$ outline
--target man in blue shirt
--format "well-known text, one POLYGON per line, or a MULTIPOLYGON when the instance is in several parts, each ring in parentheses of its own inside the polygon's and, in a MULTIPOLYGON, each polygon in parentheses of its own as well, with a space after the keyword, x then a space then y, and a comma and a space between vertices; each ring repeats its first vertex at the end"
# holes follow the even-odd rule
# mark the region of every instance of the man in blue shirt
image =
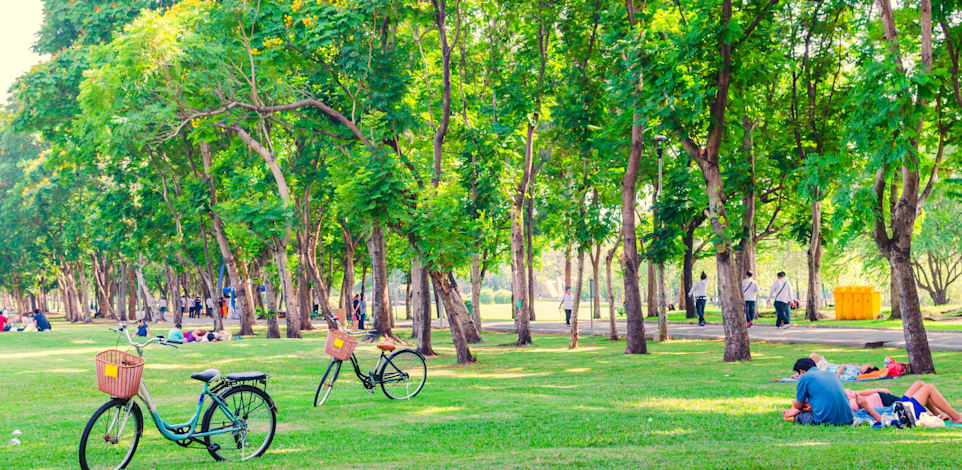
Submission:
POLYGON ((796 361, 794 369, 799 375, 795 400, 791 409, 782 412, 785 418, 794 417, 796 424, 815 425, 823 424, 830 425, 848 425, 852 423, 854 416, 841 382, 835 374, 818 369, 812 359, 806 357, 796 361))
POLYGON ((49 322, 41 312, 39 309, 34 309, 33 312, 34 313, 33 318, 36 325, 38 331, 46 331, 51 330, 51 326, 49 322))

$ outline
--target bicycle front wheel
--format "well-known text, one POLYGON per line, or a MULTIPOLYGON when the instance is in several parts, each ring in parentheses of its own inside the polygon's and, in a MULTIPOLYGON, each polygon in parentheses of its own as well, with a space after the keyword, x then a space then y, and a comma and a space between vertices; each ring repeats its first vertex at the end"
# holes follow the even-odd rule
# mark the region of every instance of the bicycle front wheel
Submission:
POLYGON ((333 385, 337 378, 343 361, 332 359, 319 384, 314 399, 314 407, 318 406, 324 403, 332 391, 333 385))
POLYGON ((83 432, 79 447, 79 466, 84 470, 111 469, 121 469, 126 467, 132 459, 143 431, 143 417, 140 408, 132 398, 128 399, 115 398, 100 407, 89 420, 83 432))
POLYGON ((204 437, 205 443, 209 452, 215 460, 242 461, 262 455, 270 445, 274 436, 276 424, 276 409, 270 396, 262 389, 248 385, 240 385, 229 388, 218 396, 236 419, 232 419, 220 404, 213 402, 207 410, 202 423, 202 432, 224 432, 204 437))
POLYGON ((426 380, 426 365, 423 356, 414 350, 406 349, 395 352, 387 358, 382 367, 379 374, 382 389, 385 395, 392 399, 408 399, 417 395, 423 387, 426 380))

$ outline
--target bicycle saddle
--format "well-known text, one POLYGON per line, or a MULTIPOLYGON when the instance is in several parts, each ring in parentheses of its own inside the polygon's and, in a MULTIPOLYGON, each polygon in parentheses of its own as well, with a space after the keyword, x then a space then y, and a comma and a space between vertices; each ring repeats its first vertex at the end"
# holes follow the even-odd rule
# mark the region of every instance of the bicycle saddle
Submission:
POLYGON ((267 374, 263 372, 257 371, 249 371, 243 372, 230 373, 226 375, 226 380, 237 381, 241 381, 260 380, 266 378, 267 374))
POLYGON ((191 374, 190 378, 204 382, 210 382, 216 380, 220 378, 220 371, 216 369, 211 368, 200 372, 191 374))
POLYGON ((386 351, 393 351, 397 348, 394 344, 386 342, 382 343, 380 343, 376 346, 380 349, 386 351))

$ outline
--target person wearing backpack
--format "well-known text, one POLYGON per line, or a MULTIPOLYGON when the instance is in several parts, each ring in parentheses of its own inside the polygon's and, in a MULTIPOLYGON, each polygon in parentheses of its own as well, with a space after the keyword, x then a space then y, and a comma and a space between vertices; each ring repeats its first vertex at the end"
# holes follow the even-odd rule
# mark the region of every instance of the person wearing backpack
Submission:
POLYGON ((746 276, 742 283, 743 296, 745 301, 745 310, 747 323, 747 327, 751 327, 756 312, 757 296, 759 290, 757 282, 753 279, 753 275, 752 271, 746 271, 746 276))
POLYGON ((783 326, 790 329, 790 305, 797 302, 794 295, 791 284, 787 279, 784 270, 777 274, 777 280, 772 284, 769 295, 773 302, 776 312, 776 327, 779 328, 783 326))

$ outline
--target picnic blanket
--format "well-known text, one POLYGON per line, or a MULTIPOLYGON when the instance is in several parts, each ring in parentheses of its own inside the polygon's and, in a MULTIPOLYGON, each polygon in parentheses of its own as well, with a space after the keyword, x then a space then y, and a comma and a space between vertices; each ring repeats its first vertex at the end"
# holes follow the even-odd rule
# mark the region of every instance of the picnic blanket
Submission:
MULTIPOLYGON (((893 379, 897 377, 891 376, 886 377, 864 378, 852 380, 842 380, 842 382, 862 382, 893 379)), ((768 381, 771 383, 793 383, 799 380, 796 378, 786 377, 784 378, 773 378, 768 381)))

